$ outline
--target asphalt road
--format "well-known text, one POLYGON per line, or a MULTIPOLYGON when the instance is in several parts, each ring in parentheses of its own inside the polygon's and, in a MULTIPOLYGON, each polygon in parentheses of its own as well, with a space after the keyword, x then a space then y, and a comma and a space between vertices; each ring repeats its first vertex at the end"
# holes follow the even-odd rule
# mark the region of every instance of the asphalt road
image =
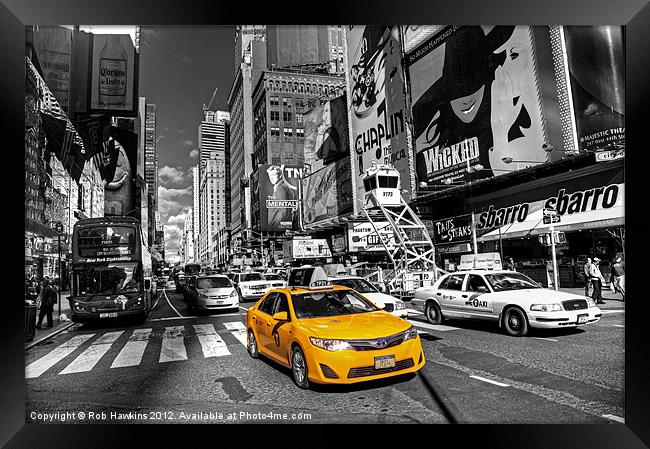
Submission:
POLYGON ((509 337, 490 324, 451 320, 438 327, 428 324, 416 313, 409 318, 419 329, 427 363, 418 375, 405 375, 386 380, 347 386, 318 386, 306 391, 294 386, 289 370, 263 359, 254 360, 245 352, 245 334, 240 332, 249 303, 242 303, 238 313, 190 314, 179 295, 169 288, 160 297, 145 324, 126 321, 105 323, 99 326, 74 326, 29 349, 26 354, 26 422, 153 422, 176 423, 230 422, 427 423, 621 423, 624 417, 624 313, 622 304, 606 312, 600 322, 573 330, 534 333, 524 338, 509 337))

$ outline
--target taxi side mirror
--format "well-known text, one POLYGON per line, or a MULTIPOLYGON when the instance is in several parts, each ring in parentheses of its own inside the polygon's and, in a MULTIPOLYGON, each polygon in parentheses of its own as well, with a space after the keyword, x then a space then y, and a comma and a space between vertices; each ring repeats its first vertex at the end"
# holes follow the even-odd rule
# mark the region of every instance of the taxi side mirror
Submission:
POLYGON ((477 292, 482 293, 488 293, 488 288, 486 286, 482 285, 477 287, 477 292))
POLYGON ((273 319, 277 321, 289 321, 288 317, 288 313, 285 311, 281 312, 278 312, 272 316, 273 319))

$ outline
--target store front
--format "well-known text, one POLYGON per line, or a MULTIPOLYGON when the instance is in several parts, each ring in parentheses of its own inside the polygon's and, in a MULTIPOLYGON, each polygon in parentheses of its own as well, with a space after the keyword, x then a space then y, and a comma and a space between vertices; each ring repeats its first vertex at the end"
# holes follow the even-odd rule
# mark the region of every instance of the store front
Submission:
POLYGON ((597 256, 602 260, 601 267, 607 283, 609 276, 609 266, 616 257, 624 257, 624 192, 623 161, 613 161, 525 183, 499 191, 469 199, 474 211, 479 252, 501 251, 506 259, 512 257, 518 269, 546 286, 552 278, 552 263, 550 241, 551 224, 543 222, 544 209, 553 209, 560 215, 560 221, 553 224, 554 230, 562 234, 556 242, 556 251, 560 287, 578 287, 585 284, 581 274, 585 258, 597 256))

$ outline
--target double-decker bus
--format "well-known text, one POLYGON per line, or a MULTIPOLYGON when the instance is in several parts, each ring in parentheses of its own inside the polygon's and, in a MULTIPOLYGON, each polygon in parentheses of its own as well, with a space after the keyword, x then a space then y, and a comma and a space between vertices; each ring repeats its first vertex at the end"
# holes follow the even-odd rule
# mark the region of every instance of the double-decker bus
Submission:
POLYGON ((144 322, 151 309, 153 300, 152 269, 151 255, 144 240, 140 222, 135 218, 124 216, 113 216, 79 220, 74 226, 72 241, 72 295, 68 297, 72 313, 71 320, 77 322, 133 316, 144 322))

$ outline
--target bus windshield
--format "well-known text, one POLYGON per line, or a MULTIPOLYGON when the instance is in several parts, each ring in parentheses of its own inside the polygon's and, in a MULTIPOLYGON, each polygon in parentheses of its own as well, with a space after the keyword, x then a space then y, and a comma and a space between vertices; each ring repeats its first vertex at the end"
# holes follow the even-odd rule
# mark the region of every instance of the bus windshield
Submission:
POLYGON ((142 287, 142 264, 134 262, 120 262, 116 263, 105 263, 89 264, 76 268, 74 272, 74 295, 103 295, 128 293, 141 291, 142 287))
POLYGON ((77 244, 80 257, 98 257, 107 256, 130 255, 135 254, 136 244, 136 228, 127 226, 113 226, 101 225, 79 229, 77 244))

